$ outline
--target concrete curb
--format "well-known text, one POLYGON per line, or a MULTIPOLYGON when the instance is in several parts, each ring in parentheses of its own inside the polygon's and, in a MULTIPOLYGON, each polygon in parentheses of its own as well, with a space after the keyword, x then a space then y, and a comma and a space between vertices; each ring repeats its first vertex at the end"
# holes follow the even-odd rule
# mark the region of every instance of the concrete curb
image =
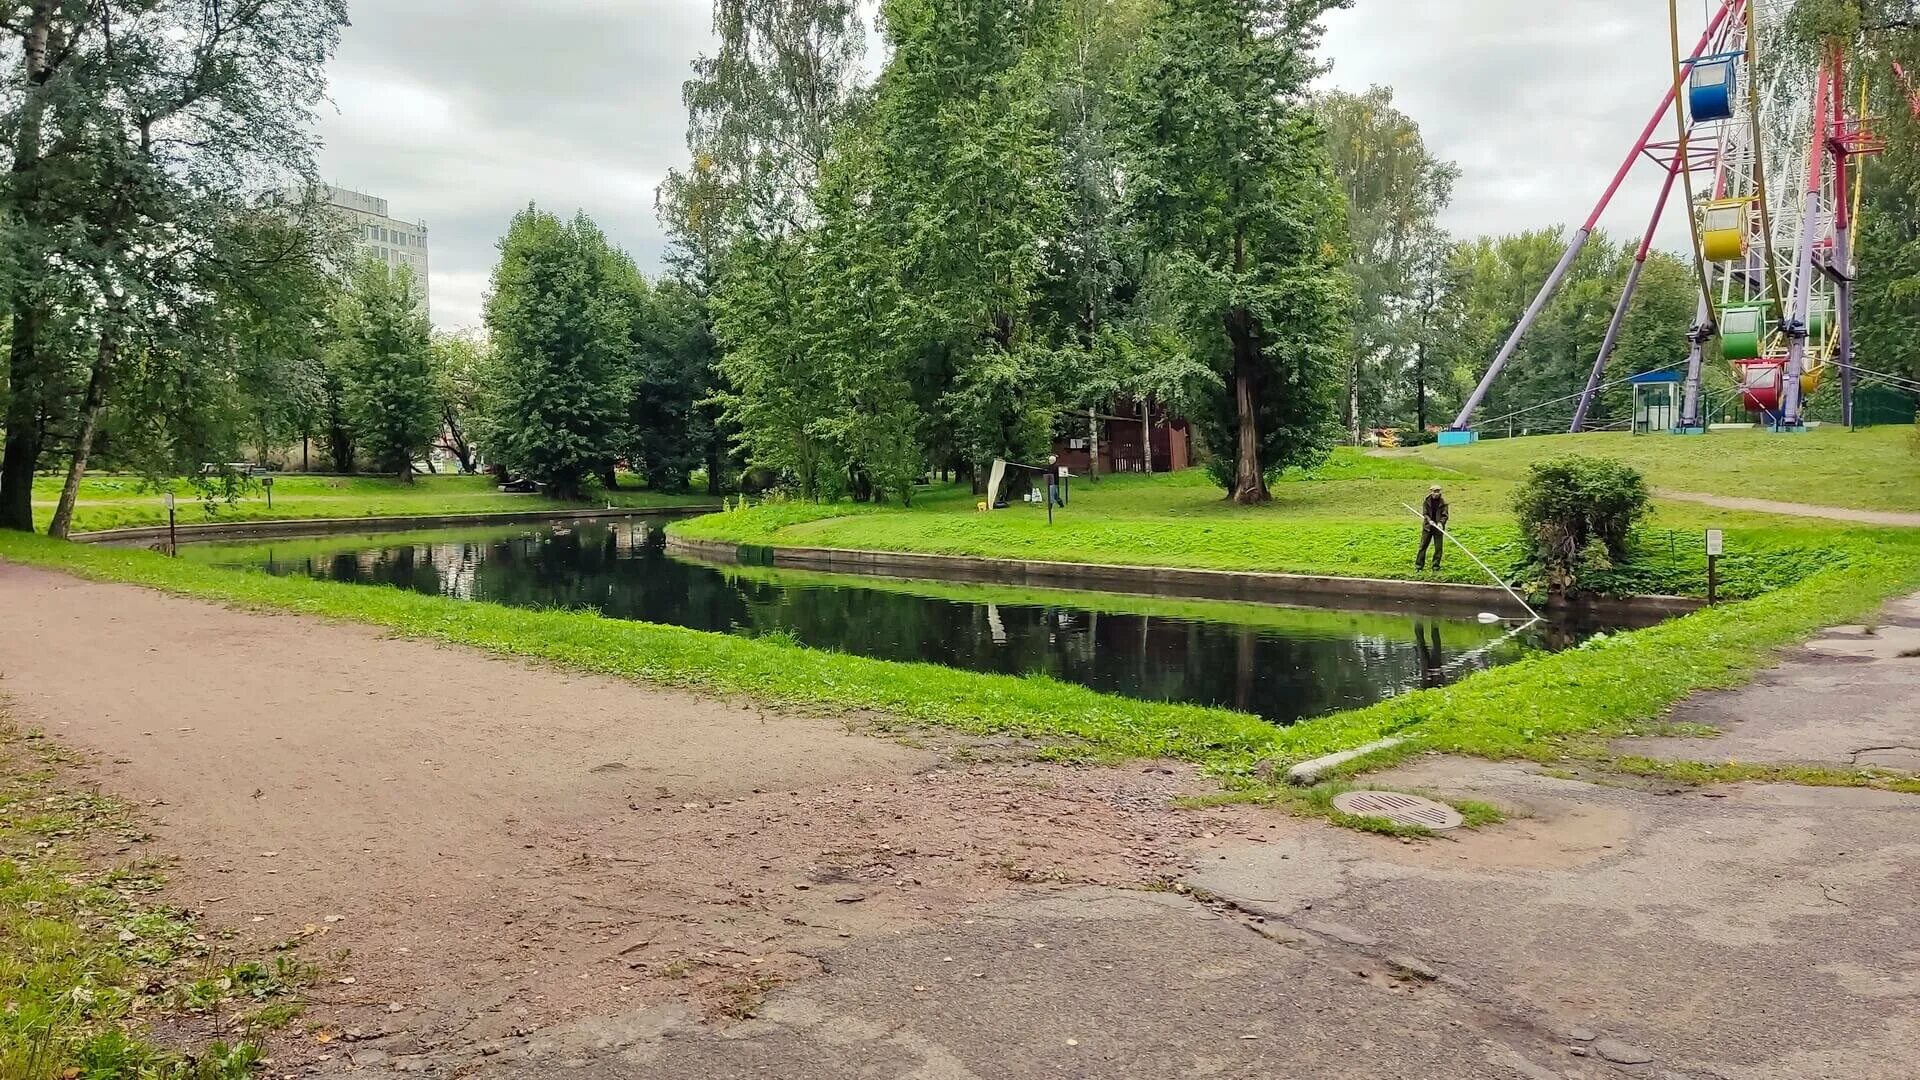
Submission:
POLYGON ((1329 771, 1365 756, 1401 745, 1406 740, 1400 737, 1386 737, 1349 750, 1335 753, 1298 763, 1288 770, 1287 777, 1291 783, 1302 786, 1310 786, 1316 783, 1329 771))
MULTIPOLYGON (((283 519, 185 524, 177 526, 175 531, 182 542, 268 537, 343 534, 499 524, 512 524, 640 516, 676 516, 713 512, 718 504, 647 508, 581 509, 408 516, 402 515, 343 518, 283 519)), ((75 533, 68 538, 77 543, 107 544, 130 543, 167 537, 169 529, 165 524, 75 533)))
MULTIPOLYGON (((1320 603, 1335 599, 1346 605, 1397 612, 1413 606, 1450 608, 1463 612, 1500 611, 1518 615, 1513 600, 1499 587, 1423 581, 1003 559, 830 548, 778 547, 681 538, 669 531, 665 548, 671 553, 722 562, 884 576, 1095 590, 1151 595, 1275 603, 1320 603)), ((1629 616, 1668 616, 1696 611, 1704 603, 1688 597, 1642 596, 1623 598, 1593 598, 1577 604, 1558 604, 1558 610, 1629 616)))

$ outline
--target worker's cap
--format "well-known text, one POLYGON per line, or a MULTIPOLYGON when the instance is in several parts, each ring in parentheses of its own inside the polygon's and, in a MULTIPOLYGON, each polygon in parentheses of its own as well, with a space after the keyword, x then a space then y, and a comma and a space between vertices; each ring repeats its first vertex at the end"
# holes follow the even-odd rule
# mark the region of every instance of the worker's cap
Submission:
POLYGON ((1442 491, 1441 485, 1435 484, 1430 487, 1430 493, 1438 493, 1442 491))

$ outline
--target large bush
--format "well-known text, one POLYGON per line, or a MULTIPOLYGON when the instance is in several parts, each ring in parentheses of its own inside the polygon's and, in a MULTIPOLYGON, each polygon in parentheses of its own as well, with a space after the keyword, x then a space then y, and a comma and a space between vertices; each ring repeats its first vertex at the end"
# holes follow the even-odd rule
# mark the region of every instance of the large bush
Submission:
POLYGON ((1532 566, 1541 583, 1551 592, 1579 591, 1582 576, 1610 569, 1627 558, 1630 532, 1650 511, 1650 497, 1643 477, 1635 469, 1611 459, 1579 455, 1570 455, 1533 464, 1528 477, 1515 495, 1514 508, 1530 550, 1532 566))

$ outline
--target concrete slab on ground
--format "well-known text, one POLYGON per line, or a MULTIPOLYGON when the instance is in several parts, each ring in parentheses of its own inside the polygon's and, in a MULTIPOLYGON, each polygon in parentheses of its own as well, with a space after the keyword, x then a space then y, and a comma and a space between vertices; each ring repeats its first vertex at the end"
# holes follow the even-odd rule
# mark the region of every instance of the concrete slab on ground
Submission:
MULTIPOLYGON (((1454 1077, 1535 1080, 1615 1075, 1595 1060, 1573 1057, 1562 1039, 1520 1025, 1377 961, 1274 942, 1253 924, 1171 895, 1089 888, 1002 903, 936 929, 848 946, 826 955, 828 975, 771 994, 756 1018, 725 1027, 701 1024, 681 1006, 663 1006, 476 1049, 463 1060, 437 1059, 434 1066, 489 1080, 531 1080, 565 1074, 589 1080, 654 1076, 696 1080, 756 1076, 803 1080, 879 1077, 925 1080, 1009 1080, 1027 1077, 1253 1077, 1309 1080, 1335 1076, 1414 1080, 1454 1077)), ((373 1060, 398 1071, 413 1064, 379 1051, 373 1060)))
POLYGON ((1650 737, 1615 740, 1614 752, 1670 760, 1827 764, 1842 766, 1867 766, 1920 773, 1920 635, 1920 596, 1890 602, 1874 625, 1831 627, 1748 684, 1734 691, 1701 693, 1675 709, 1670 718, 1673 722, 1709 725, 1722 733, 1716 737, 1650 737))

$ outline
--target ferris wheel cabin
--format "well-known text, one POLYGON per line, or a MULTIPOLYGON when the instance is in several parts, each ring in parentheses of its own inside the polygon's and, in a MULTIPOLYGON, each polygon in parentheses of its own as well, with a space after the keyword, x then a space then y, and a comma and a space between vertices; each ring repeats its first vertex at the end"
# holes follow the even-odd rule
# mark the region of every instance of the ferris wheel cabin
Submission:
POLYGON ((1733 116, 1736 86, 1735 60, 1729 56, 1694 64, 1690 75, 1688 101, 1690 115, 1695 123, 1728 119, 1733 116))

